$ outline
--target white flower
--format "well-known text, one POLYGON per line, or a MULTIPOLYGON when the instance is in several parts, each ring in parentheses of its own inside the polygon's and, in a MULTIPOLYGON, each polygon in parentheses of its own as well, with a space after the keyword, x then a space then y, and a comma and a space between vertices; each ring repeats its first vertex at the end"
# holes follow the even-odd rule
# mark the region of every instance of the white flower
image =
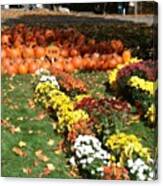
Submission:
POLYGON ((104 176, 104 172, 101 172, 100 176, 101 175, 102 178, 104 176))
POLYGON ((82 157, 81 153, 78 152, 80 151, 76 151, 76 155, 79 159, 80 158, 82 157))
POLYGON ((93 170, 91 170, 91 174, 94 175, 95 173, 95 171, 93 170))
POLYGON ((143 161, 139 158, 134 162, 139 168, 139 166, 144 165, 144 161, 143 161))
POLYGON ((92 162, 94 159, 95 158, 89 157, 87 160, 88 164, 92 163, 92 162))
POLYGON ((44 82, 49 81, 55 86, 59 89, 59 85, 57 81, 55 76, 43 75, 42 75, 40 79, 41 82, 44 82))
POLYGON ((128 167, 132 167, 134 163, 132 159, 130 159, 127 161, 128 167))
POLYGON ((144 181, 146 179, 146 175, 145 175, 141 173, 140 173, 137 175, 139 180, 144 181))
POLYGON ((153 171, 149 173, 149 177, 154 178, 154 172, 153 171))
POLYGON ((130 171, 133 175, 136 171, 135 169, 131 169, 130 171))
POLYGON ((70 162, 72 166, 76 166, 75 158, 76 157, 72 156, 69 161, 70 162))
POLYGON ((144 166, 140 167, 138 171, 139 173, 143 173, 144 171, 144 167, 142 167, 144 166))
POLYGON ((95 170, 97 170, 97 172, 103 172, 103 167, 99 167, 95 170))
POLYGON ((81 159, 80 162, 82 164, 86 164, 87 160, 85 159, 81 159))
POLYGON ((86 164, 83 164, 82 167, 84 170, 86 168, 86 164))
POLYGON ((46 74, 50 74, 50 72, 48 70, 41 68, 39 69, 34 73, 37 75, 46 74))

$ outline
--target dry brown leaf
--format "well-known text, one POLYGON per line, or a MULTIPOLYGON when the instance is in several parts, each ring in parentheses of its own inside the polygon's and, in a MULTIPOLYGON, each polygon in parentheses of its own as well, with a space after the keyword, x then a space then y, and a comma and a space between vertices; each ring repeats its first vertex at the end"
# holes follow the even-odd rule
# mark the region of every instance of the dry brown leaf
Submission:
POLYGON ((52 172, 46 167, 45 167, 41 176, 42 178, 42 175, 46 176, 50 174, 52 172))
POLYGON ((70 170, 69 175, 73 177, 77 177, 79 173, 77 168, 75 167, 74 167, 70 170))
POLYGON ((43 175, 46 176, 50 174, 51 172, 55 170, 55 168, 53 164, 49 163, 50 164, 47 164, 43 171, 43 175))
POLYGON ((32 109, 35 108, 35 104, 33 100, 31 99, 29 99, 28 102, 28 107, 32 109))
POLYGON ((7 120, 1 120, 1 125, 5 127, 7 129, 13 134, 21 132, 21 131, 20 127, 16 127, 9 122, 9 120, 5 119, 7 120))
POLYGON ((44 112, 39 112, 35 119, 38 120, 42 120, 46 117, 46 113, 44 112))
POLYGON ((41 150, 39 150, 35 152, 36 157, 40 160, 44 162, 50 161, 49 160, 49 159, 45 154, 44 155, 42 150, 41 150))
POLYGON ((28 168, 30 167, 26 168, 23 168, 23 173, 27 174, 28 175, 32 173, 32 168, 28 168))
POLYGON ((27 155, 27 153, 23 151, 18 147, 13 147, 12 151, 17 155, 21 157, 26 157, 27 155))
POLYGON ((20 127, 16 127, 13 125, 11 125, 9 129, 9 131, 13 134, 18 133, 22 132, 21 131, 20 127))

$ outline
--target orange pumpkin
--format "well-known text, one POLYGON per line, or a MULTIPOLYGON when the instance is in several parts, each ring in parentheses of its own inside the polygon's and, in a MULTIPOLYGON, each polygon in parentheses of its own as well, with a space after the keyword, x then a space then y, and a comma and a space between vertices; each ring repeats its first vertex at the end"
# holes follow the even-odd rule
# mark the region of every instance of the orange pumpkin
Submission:
POLYGON ((72 56, 73 57, 78 55, 78 51, 74 48, 70 50, 70 56, 72 56))
POLYGON ((128 63, 131 57, 131 51, 129 50, 125 50, 122 54, 123 61, 126 63, 127 61, 128 63))
POLYGON ((33 58, 34 56, 34 52, 33 48, 29 47, 24 47, 23 52, 24 53, 22 53, 24 58, 33 58))
POLYGON ((7 73, 11 76, 16 75, 18 71, 18 67, 17 64, 13 64, 11 62, 9 66, 8 64, 7 71, 7 73))
POLYGON ((28 64, 28 69, 29 73, 33 73, 31 74, 35 73, 35 72, 38 68, 38 66, 36 62, 34 61, 28 64))
POLYGON ((119 55, 115 53, 113 55, 115 59, 117 62, 117 64, 122 64, 123 62, 123 58, 119 55))
POLYGON ((47 61, 43 61, 41 64, 41 68, 49 70, 51 66, 50 62, 47 61))
POLYGON ((61 56, 66 58, 67 57, 69 56, 69 52, 68 49, 62 49, 61 52, 61 56))
POLYGON ((112 59, 108 60, 108 64, 109 62, 108 66, 111 70, 112 69, 116 67, 117 63, 117 62, 114 57, 112 59))
POLYGON ((64 66, 62 62, 57 62, 53 63, 50 70, 52 74, 55 74, 56 72, 60 72, 64 70, 64 66))
POLYGON ((11 59, 21 58, 21 52, 19 48, 10 48, 12 49, 7 49, 9 50, 9 54, 8 54, 11 59))
POLYGON ((23 63, 19 65, 18 70, 19 74, 27 74, 28 72, 28 65, 24 63, 23 63))
POLYGON ((9 45, 9 43, 10 45, 11 35, 7 34, 3 34, 1 38, 2 45, 9 45))
POLYGON ((75 56, 74 58, 73 56, 71 63, 73 64, 74 68, 79 69, 83 68, 82 67, 81 57, 79 56, 75 56))
POLYGON ((1 54, 1 58, 4 59, 8 56, 7 55, 6 50, 2 49, 1 54))
POLYGON ((70 62, 66 63, 66 64, 64 68, 66 72, 71 73, 74 71, 74 67, 72 63, 70 62))
POLYGON ((34 53, 36 58, 41 58, 45 56, 45 49, 43 47, 37 46, 34 48, 34 53))

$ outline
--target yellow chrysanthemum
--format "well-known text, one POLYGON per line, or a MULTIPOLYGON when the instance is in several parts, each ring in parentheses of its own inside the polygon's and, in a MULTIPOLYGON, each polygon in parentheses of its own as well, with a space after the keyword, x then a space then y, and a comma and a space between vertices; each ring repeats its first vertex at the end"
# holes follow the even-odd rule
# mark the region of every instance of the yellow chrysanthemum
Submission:
POLYGON ((140 78, 137 76, 133 76, 129 79, 128 84, 129 86, 134 87, 137 89, 140 89, 147 92, 151 95, 155 95, 155 93, 157 89, 157 82, 148 81, 144 79, 140 78))
POLYGON ((120 160, 121 164, 124 164, 125 160, 129 158, 132 158, 135 153, 137 155, 148 160, 150 159, 150 155, 149 150, 148 148, 144 148, 142 144, 140 143, 140 139, 136 137, 137 136, 131 134, 119 133, 120 134, 115 134, 109 137, 106 143, 106 145, 109 149, 110 150, 115 151, 120 153, 120 160))

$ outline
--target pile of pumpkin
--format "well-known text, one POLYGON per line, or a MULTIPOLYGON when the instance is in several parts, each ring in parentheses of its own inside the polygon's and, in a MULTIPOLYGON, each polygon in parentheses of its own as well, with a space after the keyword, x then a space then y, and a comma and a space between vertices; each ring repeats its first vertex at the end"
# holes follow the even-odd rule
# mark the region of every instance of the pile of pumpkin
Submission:
POLYGON ((52 73, 56 73, 56 71, 62 71, 71 73, 76 70, 106 70, 115 68, 119 64, 124 63, 130 59, 131 55, 130 50, 125 50, 123 43, 119 40, 103 41, 97 41, 93 39, 88 38, 74 28, 61 29, 52 29, 41 27, 30 27, 23 24, 18 24, 13 27, 6 28, 2 31, 1 38, 1 43, 2 49, 1 53, 2 63, 2 72, 10 75, 21 74, 33 73, 37 70, 41 68, 50 70, 52 73))

